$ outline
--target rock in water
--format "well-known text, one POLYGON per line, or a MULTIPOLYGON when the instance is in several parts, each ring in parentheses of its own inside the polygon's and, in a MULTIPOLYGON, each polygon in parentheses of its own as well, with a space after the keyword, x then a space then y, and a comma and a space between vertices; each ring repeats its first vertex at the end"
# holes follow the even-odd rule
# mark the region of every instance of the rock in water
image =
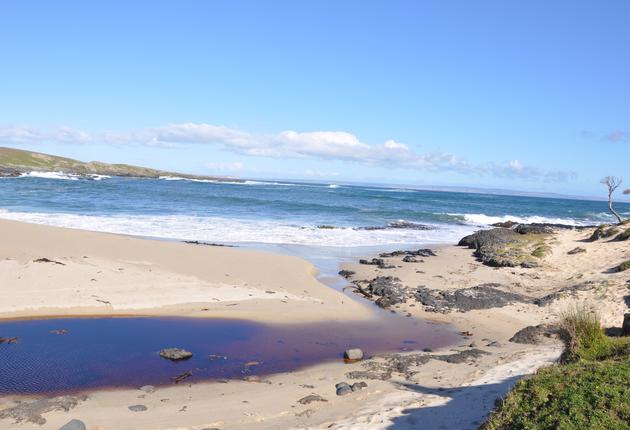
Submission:
POLYGON ((177 348, 167 348, 160 351, 159 354, 162 357, 174 361, 185 360, 190 358, 194 355, 192 353, 183 349, 177 348))
POLYGON ((336 395, 341 396, 343 396, 352 393, 352 389, 350 385, 345 382, 341 382, 336 384, 335 389, 336 387, 336 395))
POLYGON ((75 419, 73 419, 58 429, 61 430, 86 430, 86 426, 85 425, 82 421, 75 419))
POLYGON ((362 360, 364 355, 362 350, 358 348, 353 348, 346 350, 344 353, 344 359, 351 360, 362 360))

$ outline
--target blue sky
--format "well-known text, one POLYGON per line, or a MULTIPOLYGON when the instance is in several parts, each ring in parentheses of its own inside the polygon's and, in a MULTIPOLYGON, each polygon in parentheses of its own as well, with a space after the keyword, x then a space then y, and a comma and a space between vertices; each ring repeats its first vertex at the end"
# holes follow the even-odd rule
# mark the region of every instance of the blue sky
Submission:
POLYGON ((490 187, 584 195, 603 194, 599 179, 605 175, 627 176, 625 185, 630 187, 630 25, 629 1, 540 1, 518 2, 492 1, 343 1, 249 1, 107 2, 6 0, 0 8, 0 144, 90 160, 130 163, 202 174, 225 174, 246 177, 490 187))

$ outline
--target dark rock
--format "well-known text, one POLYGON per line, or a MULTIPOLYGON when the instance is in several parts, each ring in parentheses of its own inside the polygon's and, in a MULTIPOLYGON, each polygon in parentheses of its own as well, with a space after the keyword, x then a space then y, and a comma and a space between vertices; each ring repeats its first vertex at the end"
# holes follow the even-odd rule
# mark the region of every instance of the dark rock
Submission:
POLYGON ((551 224, 533 223, 531 224, 520 224, 516 226, 515 231, 520 234, 549 234, 553 233, 553 229, 551 224))
POLYGON ((400 221, 396 221, 388 223, 388 227, 392 229, 401 229, 422 230, 431 230, 434 228, 427 225, 406 221, 402 220, 400 221))
POLYGON ((345 382, 340 382, 342 383, 337 383, 335 387, 336 389, 336 395, 339 396, 344 396, 348 394, 352 393, 352 389, 350 385, 349 384, 345 382))
POLYGON ((0 344, 14 344, 18 343, 19 339, 18 337, 0 337, 0 344))
POLYGON ((378 268, 383 269, 392 269, 396 267, 397 266, 387 264, 382 258, 372 258, 371 260, 361 259, 359 261, 360 264, 367 265, 376 265, 378 268))
POLYGON ((520 330, 513 335, 509 340, 510 342, 522 344, 539 344, 544 337, 549 337, 556 336, 560 333, 558 328, 543 324, 535 326, 528 326, 520 330))
POLYGON ((377 305, 383 308, 387 308, 395 304, 404 303, 407 299, 407 293, 397 277, 385 276, 379 276, 370 281, 366 288, 367 292, 380 297, 376 301, 377 305))
POLYGON ((189 244, 206 246, 221 247, 236 247, 236 245, 230 245, 217 243, 203 242, 196 240, 185 240, 184 243, 189 244))
POLYGON ((362 360, 364 356, 364 355, 363 351, 359 348, 353 348, 346 350, 344 353, 344 359, 349 360, 362 360))
POLYGON ((311 394, 300 399, 298 402, 299 403, 303 405, 307 405, 314 402, 327 402, 327 400, 321 396, 315 394, 311 394))
POLYGON ((524 268, 535 268, 540 267, 540 264, 534 261, 524 261, 520 263, 520 266, 524 268))
POLYGON ((524 245, 523 238, 520 234, 513 230, 504 228, 495 228, 488 230, 482 230, 463 238, 459 241, 458 246, 466 246, 475 250, 475 255, 483 264, 494 267, 516 267, 518 266, 531 267, 537 266, 532 257, 523 250, 524 245))
POLYGON ((137 412, 143 412, 148 410, 148 408, 144 405, 137 404, 139 405, 134 405, 128 406, 128 408, 130 411, 137 412))
POLYGON ((73 419, 58 429, 61 430, 86 430, 86 426, 85 425, 82 421, 75 419, 73 419))
POLYGON ((491 224, 491 226, 496 227, 507 228, 511 228, 519 224, 518 223, 510 220, 509 220, 508 221, 491 224))
POLYGON ((364 370, 353 371, 346 374, 347 378, 358 379, 385 380, 390 380, 394 372, 404 375, 407 380, 418 372, 413 369, 427 363, 431 360, 438 360, 453 364, 467 363, 471 362, 484 355, 488 355, 490 353, 477 349, 470 349, 452 354, 409 354, 405 355, 395 354, 387 355, 384 362, 374 361, 370 360, 362 363, 364 370))
POLYGON ((425 249, 411 250, 403 250, 395 251, 388 253, 381 253, 379 256, 382 258, 386 258, 402 256, 421 257, 427 257, 436 256, 435 252, 431 249, 423 248, 425 249))
POLYGON ((574 255, 580 253, 585 253, 586 251, 586 249, 581 247, 576 247, 566 253, 569 255, 574 255))
POLYGON ((454 311, 466 312, 472 310, 502 307, 515 302, 529 302, 529 299, 519 294, 507 292, 497 288, 502 285, 489 283, 491 284, 483 284, 473 287, 449 291, 450 290, 436 290, 423 287, 419 288, 415 294, 416 300, 426 306, 428 311, 444 313, 454 311))
POLYGON ((177 348, 167 348, 160 351, 159 354, 163 358, 175 361, 185 360, 190 358, 194 355, 192 353, 183 349, 177 348))
POLYGON ((624 336, 630 336, 630 313, 626 313, 625 315, 624 313, 624 319, 623 321, 621 335, 624 336))
POLYGON ((596 285, 596 283, 592 281, 587 281, 582 283, 571 286, 565 287, 555 292, 549 294, 540 298, 534 299, 532 302, 538 306, 545 306, 555 301, 565 297, 577 297, 577 293, 580 291, 587 291, 593 289, 596 285))
POLYGON ((12 419, 17 423, 29 422, 34 424, 41 425, 46 424, 46 419, 41 415, 54 411, 62 411, 67 412, 77 406, 81 401, 85 401, 87 397, 83 395, 81 396, 63 396, 51 398, 43 398, 31 401, 22 401, 16 404, 15 406, 0 410, 0 419, 12 419))
POLYGON ((459 364, 469 362, 479 358, 484 355, 488 355, 491 353, 478 349, 471 349, 451 354, 443 355, 432 355, 431 358, 437 360, 443 361, 452 364, 459 364))
POLYGON ((339 275, 347 279, 356 274, 356 272, 349 270, 342 270, 338 272, 339 275))
POLYGON ((33 260, 33 262, 40 263, 53 263, 53 264, 65 266, 65 263, 59 262, 60 261, 51 260, 47 258, 43 257, 45 258, 40 258, 33 260))
POLYGON ((69 331, 66 329, 53 329, 55 330, 50 330, 51 335, 52 334, 59 335, 66 335, 69 331))
POLYGON ((410 263, 416 263, 418 262, 417 258, 413 256, 407 255, 402 260, 403 262, 410 263))
POLYGON ((351 389, 353 392, 358 391, 365 388, 368 386, 366 382, 360 381, 362 382, 357 382, 351 385, 351 389))

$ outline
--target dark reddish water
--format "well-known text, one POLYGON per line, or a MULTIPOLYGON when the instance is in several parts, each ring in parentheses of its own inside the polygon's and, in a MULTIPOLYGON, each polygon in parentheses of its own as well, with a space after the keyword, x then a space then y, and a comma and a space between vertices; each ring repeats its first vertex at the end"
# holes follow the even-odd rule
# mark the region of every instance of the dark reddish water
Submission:
POLYGON ((387 316, 362 323, 337 323, 286 325, 265 325, 242 320, 167 318, 81 318, 9 321, 0 323, 0 337, 19 337, 16 344, 0 344, 0 394, 60 393, 100 388, 137 387, 147 384, 160 385, 173 383, 171 378, 186 371, 192 371, 193 375, 187 381, 227 379, 292 371, 310 365, 332 360, 341 360, 343 351, 349 347, 361 347, 367 355, 405 349, 435 348, 452 344, 458 340, 458 335, 446 326, 395 316, 387 316), (193 352, 194 356, 187 361, 173 362, 160 358, 157 351, 167 347, 180 347, 193 352), (52 334, 51 330, 67 329, 66 335, 52 334), (211 359, 210 355, 220 355, 228 358, 211 359), (257 361, 259 365, 245 366, 250 361, 257 361))

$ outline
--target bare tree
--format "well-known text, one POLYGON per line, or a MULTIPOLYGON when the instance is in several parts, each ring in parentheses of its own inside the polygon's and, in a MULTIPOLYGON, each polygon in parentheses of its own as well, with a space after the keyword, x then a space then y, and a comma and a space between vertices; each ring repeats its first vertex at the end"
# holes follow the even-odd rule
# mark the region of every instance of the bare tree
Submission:
POLYGON ((607 176, 600 181, 600 182, 608 187, 608 206, 609 210, 617 219, 619 223, 622 223, 622 219, 618 213, 614 210, 613 205, 612 196, 615 190, 620 186, 622 182, 621 178, 613 176, 607 176))

